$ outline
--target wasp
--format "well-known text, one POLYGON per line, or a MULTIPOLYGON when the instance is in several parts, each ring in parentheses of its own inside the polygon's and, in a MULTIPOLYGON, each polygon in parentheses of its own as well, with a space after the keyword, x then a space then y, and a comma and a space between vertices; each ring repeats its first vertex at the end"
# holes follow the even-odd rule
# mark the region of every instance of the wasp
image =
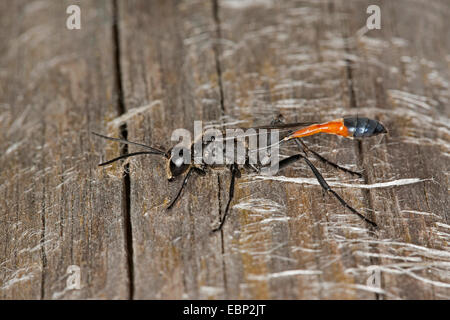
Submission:
MULTIPOLYGON (((280 116, 269 125, 256 127, 252 129, 266 129, 279 130, 285 132, 284 136, 277 141, 271 141, 269 145, 283 144, 293 139, 300 148, 301 152, 276 162, 275 166, 280 170, 300 160, 304 161, 311 170, 323 190, 334 196, 340 203, 344 207, 373 227, 377 227, 376 223, 366 217, 351 206, 336 192, 330 187, 322 175, 309 159, 309 153, 313 155, 322 162, 347 173, 361 177, 361 173, 340 166, 328 160, 310 148, 303 142, 301 138, 321 133, 331 134, 349 138, 366 138, 388 133, 386 127, 377 120, 364 117, 346 117, 322 123, 305 122, 289 123, 283 123, 280 116)), ((174 182, 178 177, 184 176, 181 184, 176 194, 169 203, 166 209, 171 209, 179 198, 193 173, 206 175, 209 169, 216 169, 218 165, 207 164, 203 162, 183 161, 172 148, 166 151, 150 146, 125 139, 109 137, 98 133, 92 132, 96 136, 124 144, 137 146, 146 150, 121 155, 105 162, 99 164, 99 166, 105 166, 119 160, 139 155, 156 155, 165 158, 167 179, 174 182)), ((243 163, 235 161, 230 164, 222 165, 229 169, 231 175, 227 205, 217 227, 211 231, 215 232, 221 230, 225 222, 234 193, 236 180, 244 173, 258 172, 269 165, 274 166, 274 164, 250 163, 248 155, 243 163)), ((200 135, 189 147, 191 160, 194 160, 195 146, 199 144, 207 148, 215 139, 205 139, 205 135, 200 135)), ((218 152, 225 152, 224 148, 218 152)), ((244 148, 249 148, 247 143, 244 148)), ((248 150, 250 155, 252 150, 248 150)))

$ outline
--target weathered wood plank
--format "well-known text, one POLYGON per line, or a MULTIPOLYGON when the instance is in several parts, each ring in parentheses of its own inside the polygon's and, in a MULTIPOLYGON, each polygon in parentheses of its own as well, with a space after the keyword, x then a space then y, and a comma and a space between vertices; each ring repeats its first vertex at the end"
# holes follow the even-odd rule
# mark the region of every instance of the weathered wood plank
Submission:
MULTIPOLYGON (((272 227, 261 228, 265 216, 254 207, 257 203, 244 200, 236 206, 247 210, 234 210, 242 222, 228 225, 228 230, 240 228, 242 240, 238 242, 229 234, 224 251, 236 253, 224 262, 233 275, 238 268, 244 269, 229 287, 241 294, 240 285, 247 282, 245 297, 284 298, 300 297, 313 298, 448 298, 448 246, 445 240, 448 211, 447 178, 439 174, 449 165, 442 145, 412 148, 408 145, 398 146, 404 139, 401 128, 423 132, 419 122, 406 121, 400 109, 395 117, 389 118, 391 106, 384 105, 369 93, 376 91, 376 97, 389 97, 392 89, 402 88, 406 80, 389 86, 393 82, 380 78, 384 71, 376 62, 374 68, 356 75, 354 68, 373 58, 370 53, 352 50, 356 32, 365 25, 367 3, 348 4, 337 3, 304 5, 301 9, 289 8, 293 3, 266 7, 235 8, 224 1, 225 9, 221 8, 222 34, 229 41, 225 42, 221 63, 223 75, 225 109, 244 119, 260 114, 267 115, 278 107, 289 119, 308 119, 325 115, 332 118, 345 114, 365 114, 385 120, 391 131, 390 137, 380 144, 374 139, 360 143, 333 138, 315 137, 307 140, 317 147, 332 151, 327 157, 347 165, 355 164, 364 171, 368 184, 404 178, 435 179, 422 183, 379 191, 339 190, 354 206, 379 221, 380 231, 373 233, 364 230, 367 226, 352 217, 343 220, 344 211, 335 199, 323 198, 318 187, 303 190, 297 185, 276 182, 270 185, 255 182, 239 187, 240 196, 275 201, 274 210, 289 218, 289 223, 272 222, 272 227), (393 218, 411 211, 438 212, 436 219, 408 226, 405 219, 393 218), (386 274, 379 289, 366 286, 369 276, 377 277, 380 270, 386 274), (296 255, 297 251, 306 247, 311 254, 296 255), (427 161, 427 153, 433 154, 433 165, 427 161), (320 276, 311 276, 308 271, 320 271, 320 276), (405 165, 405 159, 415 159, 405 165), (407 261, 398 267, 398 261, 407 261), (417 272, 407 268, 420 268, 417 272), (384 220, 393 215, 391 221, 384 220)), ((430 141, 449 139, 440 132, 449 110, 444 106, 448 93, 444 92, 449 69, 439 74, 442 84, 418 84, 409 91, 414 93, 427 92, 432 93, 426 99, 437 101, 435 111, 428 115, 435 122, 426 128, 430 141)), ((412 45, 408 50, 420 55, 427 47, 419 42, 426 38, 425 29, 406 29, 407 19, 396 22, 395 17, 403 7, 390 4, 388 8, 397 7, 387 15, 388 27, 402 29, 412 38, 420 35, 417 46, 412 45)), ((436 68, 427 71, 434 75, 441 64, 445 64, 448 45, 435 39, 436 45, 426 43, 436 62, 436 68)), ((408 17, 414 16, 422 28, 430 24, 420 19, 425 7, 418 5, 408 9, 408 17)), ((443 33, 448 25, 442 4, 437 8, 430 8, 440 12, 436 28, 443 33)), ((351 182, 348 176, 323 167, 324 175, 351 182)), ((382 65, 389 71, 390 59, 401 60, 394 47, 382 65)), ((301 170, 287 171, 288 176, 309 175, 304 165, 301 170)), ((381 39, 377 54, 386 56, 386 39, 381 39)), ((434 19, 436 12, 430 12, 429 19, 434 19)))
MULTIPOLYGON (((373 109, 390 129, 390 133, 376 149, 363 141, 361 145, 361 153, 369 184, 403 178, 418 178, 424 182, 393 189, 377 189, 369 191, 370 207, 374 210, 381 228, 374 239, 371 251, 374 265, 380 265, 382 287, 390 297, 406 299, 448 299, 450 295, 448 229, 449 220, 448 175, 444 174, 449 167, 448 152, 449 81, 448 54, 450 50, 450 40, 442 35, 447 33, 450 27, 450 5, 444 1, 437 1, 431 4, 406 1, 391 2, 383 1, 377 3, 382 9, 382 30, 372 30, 359 37, 355 37, 368 16, 363 13, 371 1, 341 2, 341 8, 351 19, 343 19, 341 24, 353 41, 349 49, 354 59, 351 63, 356 106, 361 114, 365 109, 373 109)), ((366 272, 366 268, 359 266, 355 272, 366 272)))
MULTIPOLYGON (((219 1, 215 11, 209 6, 169 2, 153 4, 137 2, 121 7, 124 31, 122 39, 124 84, 127 108, 149 105, 146 111, 127 122, 130 135, 151 144, 169 145, 169 135, 175 127, 192 128, 192 121, 198 119, 216 119, 221 113, 219 108, 232 119, 269 122, 277 110, 291 121, 331 118, 363 112, 385 120, 383 108, 361 108, 365 103, 361 100, 373 90, 373 85, 356 84, 354 62, 365 56, 353 50, 354 39, 345 21, 351 18, 348 7, 341 4, 308 2, 242 6, 235 2, 219 1), (204 94, 212 95, 215 102, 212 114, 205 115, 204 94), (190 21, 198 23, 197 29, 191 29, 187 19, 194 12, 199 15, 190 21), (149 30, 148 40, 134 30, 139 28, 149 30), (220 34, 222 38, 215 46, 210 40, 220 34), (138 70, 139 61, 149 73, 138 70), (214 90, 204 92, 205 82, 214 90), (196 91, 192 88, 192 83, 203 89, 196 91), (132 43, 144 43, 136 49, 132 43), (200 54, 202 59, 188 60, 200 54)), ((164 169, 162 161, 142 158, 131 161, 131 208, 136 292, 135 297, 216 298, 390 298, 405 297, 406 286, 400 290, 384 278, 381 287, 367 285, 370 279, 378 276, 377 270, 383 270, 382 258, 404 261, 419 261, 402 249, 406 244, 392 242, 401 236, 395 233, 373 232, 356 217, 347 212, 332 198, 323 196, 319 187, 275 181, 242 180, 238 183, 234 208, 222 234, 209 238, 208 232, 220 206, 223 211, 229 180, 225 174, 203 177, 188 187, 180 204, 171 212, 165 212, 162 205, 167 198, 166 187, 173 195, 175 188, 164 181, 164 169), (388 241, 401 249, 392 252, 379 244, 388 241), (197 192, 200 188, 208 193, 200 203, 197 192)), ((336 138, 311 137, 306 142, 333 161, 364 171, 368 183, 392 181, 408 175, 402 170, 396 176, 385 170, 383 180, 373 179, 374 165, 380 165, 375 156, 382 146, 377 139, 361 144, 336 138)), ((384 220, 378 216, 392 210, 385 205, 385 193, 408 192, 409 185, 378 192, 366 191, 356 188, 339 188, 339 192, 354 206, 383 225, 384 220)), ((318 164, 326 178, 355 184, 365 182, 318 164)), ((294 169, 286 170, 281 174, 292 177, 312 177, 306 166, 299 163, 294 169)), ((389 91, 375 87, 381 97, 387 97, 389 91)), ((360 8, 355 18, 365 17, 365 8, 360 8)), ((388 168, 392 159, 386 155, 383 160, 388 168)), ((433 297, 446 297, 446 290, 433 297)), ((399 124, 387 121, 390 127, 399 124)), ((442 192, 437 198, 446 199, 442 192)), ((418 294, 421 298, 430 296, 418 294)))
POLYGON ((113 62, 112 7, 110 1, 82 1, 81 5, 82 29, 70 31, 66 27, 66 9, 73 1, 3 1, 0 5, 0 84, 0 149, 2 153, 0 160, 0 227, 2 231, 0 241, 0 295, 1 299, 96 298, 127 298, 128 282, 121 204, 122 192, 121 176, 114 176, 95 168, 105 147, 105 142, 90 137, 90 130, 98 131, 117 114, 116 90, 114 86, 115 71, 113 62), (80 266, 81 290, 66 290, 67 269, 71 265, 80 266))
MULTIPOLYGON (((136 0, 130 1, 82 1, 82 30, 69 32, 65 27, 67 2, 43 1, 0 3, 0 151, 0 230, 0 298, 141 298, 360 299, 449 299, 449 270, 448 152, 449 40, 441 37, 449 28, 450 7, 444 0, 426 4, 414 1, 375 1, 382 9, 382 30, 365 32, 366 8, 373 1, 153 1, 136 0), (328 167, 310 157, 329 182, 344 182, 351 185, 334 187, 348 202, 380 225, 376 232, 340 206, 336 199, 322 193, 307 165, 301 162, 271 178, 246 176, 238 180, 232 209, 222 232, 211 235, 228 198, 229 171, 213 172, 204 177, 195 176, 172 211, 164 209, 182 181, 167 183, 164 160, 155 156, 138 157, 97 170, 97 162, 120 154, 119 146, 88 135, 91 130, 118 136, 121 124, 129 139, 165 148, 174 144, 169 138, 176 127, 192 130, 195 119, 222 124, 244 119, 249 124, 266 124, 280 111, 287 121, 327 120, 351 114, 367 115, 381 120, 389 128, 389 136, 359 142, 321 135, 304 139, 310 147, 331 160, 355 170, 363 170, 365 176, 361 180, 328 167), (68 265, 81 266, 81 290, 65 290, 68 265), (375 188, 377 183, 400 183, 404 179, 418 179, 401 186, 375 188), (124 185, 123 168, 129 168, 130 186, 124 185), (369 184, 369 189, 358 188, 357 184, 369 184)), ((283 154, 293 154, 299 150, 294 144, 283 149, 283 154)))
MULTIPOLYGON (((368 276, 348 274, 345 270, 361 265, 370 265, 369 258, 353 254, 366 248, 360 244, 352 245, 341 242, 342 238, 369 237, 369 231, 364 223, 341 207, 336 199, 323 195, 319 186, 301 185, 277 181, 260 181, 251 178, 246 184, 238 184, 235 210, 226 229, 225 243, 227 274, 234 297, 281 299, 371 298, 375 297, 371 291, 364 287, 368 276), (239 230, 238 236, 233 236, 239 230)), ((225 39, 220 60, 223 72, 225 110, 242 119, 263 119, 268 123, 276 112, 281 112, 288 122, 333 119, 349 113, 349 94, 345 48, 335 45, 342 36, 330 16, 337 14, 327 3, 303 2, 274 2, 268 6, 235 7, 226 1, 222 1, 220 11, 222 34, 225 39)), ((358 156, 353 142, 334 137, 319 136, 304 139, 311 147, 331 160, 350 167, 359 169, 358 156)), ((359 210, 363 210, 366 204, 362 192, 357 189, 338 189, 343 197, 359 210)), ((314 176, 303 162, 279 173, 283 177, 307 177, 314 181, 314 176)), ((326 167, 315 161, 326 178, 349 182, 358 182, 354 178, 326 167)), ((299 152, 296 146, 287 153, 299 152)))
MULTIPOLYGON (((212 4, 205 1, 129 1, 120 3, 119 10, 121 37, 121 58, 125 103, 127 109, 144 106, 143 111, 134 116, 127 121, 129 139, 167 148, 175 143, 170 141, 173 130, 179 128, 193 129, 194 120, 216 120, 221 116, 220 93, 214 51, 214 40, 216 36, 212 4)), ((180 179, 168 185, 164 160, 155 156, 147 156, 130 160, 131 198, 131 213, 135 293, 133 298, 224 298, 224 283, 222 267, 221 242, 219 237, 210 237, 211 223, 219 219, 218 176, 196 177, 185 191, 180 202, 169 212, 164 208, 175 194, 180 184, 180 179)))

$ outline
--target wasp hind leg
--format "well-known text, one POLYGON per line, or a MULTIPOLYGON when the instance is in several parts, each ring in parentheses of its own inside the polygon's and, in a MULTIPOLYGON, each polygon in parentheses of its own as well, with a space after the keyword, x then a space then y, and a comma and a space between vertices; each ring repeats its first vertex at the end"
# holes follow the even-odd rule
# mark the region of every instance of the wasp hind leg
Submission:
POLYGON ((349 174, 355 175, 361 178, 363 173, 359 172, 353 171, 344 167, 342 167, 335 163, 325 158, 313 150, 312 150, 308 147, 307 147, 305 143, 299 139, 295 139, 295 141, 300 148, 302 148, 303 151, 306 155, 308 151, 309 152, 311 153, 322 162, 344 172, 351 173, 349 174))
POLYGON ((367 218, 352 207, 337 193, 330 187, 324 178, 313 164, 309 160, 308 158, 301 154, 297 154, 282 160, 278 164, 279 169, 284 168, 301 159, 305 161, 312 171, 323 190, 332 194, 344 207, 348 209, 353 213, 372 226, 377 227, 376 223, 367 218))

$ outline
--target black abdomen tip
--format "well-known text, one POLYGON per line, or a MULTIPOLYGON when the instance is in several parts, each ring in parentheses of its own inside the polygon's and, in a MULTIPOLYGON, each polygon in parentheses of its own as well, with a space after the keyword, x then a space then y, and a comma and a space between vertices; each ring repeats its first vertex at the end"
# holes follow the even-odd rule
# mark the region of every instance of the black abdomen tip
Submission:
POLYGON ((348 118, 344 118, 344 126, 348 129, 349 135, 357 138, 360 137, 368 137, 384 133, 388 133, 386 129, 380 122, 376 120, 363 117, 352 117, 348 118))

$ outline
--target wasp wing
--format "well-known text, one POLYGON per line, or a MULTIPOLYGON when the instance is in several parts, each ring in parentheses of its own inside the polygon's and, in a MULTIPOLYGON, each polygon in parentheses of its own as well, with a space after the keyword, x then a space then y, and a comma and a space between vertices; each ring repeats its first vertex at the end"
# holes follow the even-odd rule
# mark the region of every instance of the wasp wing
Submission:
POLYGON ((278 123, 266 125, 252 127, 250 128, 257 129, 291 129, 295 128, 304 127, 318 123, 316 122, 296 122, 294 123, 278 123))
POLYGON ((200 136, 206 143, 214 141, 220 142, 221 141, 223 142, 228 140, 232 140, 245 138, 249 138, 253 136, 260 137, 261 134, 265 134, 267 138, 267 145, 269 146, 275 144, 277 144, 287 136, 291 134, 294 131, 300 128, 308 126, 318 122, 296 122, 294 123, 277 123, 273 124, 249 127, 231 127, 224 129, 218 131, 222 132, 220 137, 215 136, 211 141, 207 133, 200 136), (271 134, 274 130, 278 133, 278 137, 276 141, 272 141, 273 137, 271 134), (262 129, 265 132, 261 132, 262 129))

